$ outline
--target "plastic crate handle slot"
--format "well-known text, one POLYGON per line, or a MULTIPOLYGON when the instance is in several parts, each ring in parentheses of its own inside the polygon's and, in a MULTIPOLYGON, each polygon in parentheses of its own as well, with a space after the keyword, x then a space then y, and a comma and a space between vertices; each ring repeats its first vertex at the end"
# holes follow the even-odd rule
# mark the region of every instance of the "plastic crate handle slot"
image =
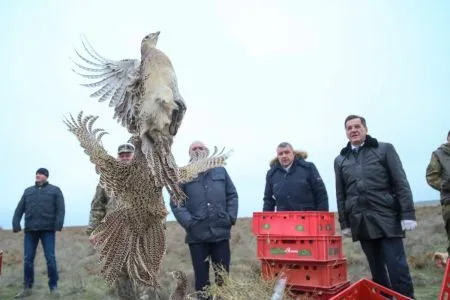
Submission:
POLYGON ((298 242, 295 240, 283 240, 279 241, 281 240, 276 240, 276 243, 281 242, 283 244, 295 244, 298 242))

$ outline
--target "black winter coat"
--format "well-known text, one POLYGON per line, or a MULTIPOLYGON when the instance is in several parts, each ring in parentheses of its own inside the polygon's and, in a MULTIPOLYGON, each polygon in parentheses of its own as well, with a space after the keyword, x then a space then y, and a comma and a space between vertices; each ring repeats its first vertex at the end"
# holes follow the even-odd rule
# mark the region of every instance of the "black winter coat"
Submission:
POLYGON ((273 160, 270 168, 266 175, 266 182, 263 201, 263 211, 274 211, 276 206, 276 211, 328 211, 329 209, 327 192, 324 184, 317 169, 313 163, 305 161, 306 153, 302 152, 296 152, 296 157, 290 169, 286 172, 277 160, 273 160))
POLYGON ((231 228, 236 222, 238 211, 238 195, 234 185, 225 168, 218 167, 202 173, 192 181, 182 185, 181 188, 188 197, 183 204, 177 207, 171 200, 170 206, 175 218, 186 231, 185 243, 201 243, 216 242, 231 238, 231 228))
POLYGON ((63 226, 65 214, 65 205, 63 195, 59 187, 52 185, 46 182, 41 186, 36 185, 26 188, 22 197, 15 211, 12 222, 13 230, 16 232, 21 230, 20 222, 23 215, 25 213, 24 231, 31 231, 47 230, 52 231, 61 231, 63 226))
POLYGON ((367 135, 365 143, 357 153, 352 152, 350 143, 340 151, 340 155, 336 157, 334 164, 336 184, 336 191, 337 205, 341 229, 351 228, 353 241, 375 239, 385 237, 405 237, 401 227, 401 220, 415 220, 415 210, 411 190, 399 157, 392 144, 379 142, 375 139, 367 135))

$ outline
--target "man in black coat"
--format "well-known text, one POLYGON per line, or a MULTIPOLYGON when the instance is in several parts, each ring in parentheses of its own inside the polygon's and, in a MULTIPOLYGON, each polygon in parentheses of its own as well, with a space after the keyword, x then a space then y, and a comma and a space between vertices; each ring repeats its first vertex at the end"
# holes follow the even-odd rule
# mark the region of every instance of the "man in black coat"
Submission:
MULTIPOLYGON (((215 274, 215 280, 218 285, 223 284, 223 278, 217 274, 219 265, 228 273, 231 258, 229 240, 231 236, 231 228, 236 222, 238 211, 238 194, 232 181, 225 168, 217 167, 202 173, 195 179, 180 186, 188 198, 182 205, 176 206, 171 200, 170 205, 175 218, 186 231, 186 237, 185 241, 189 246, 195 277, 195 291, 200 291, 209 285, 209 257, 211 260, 215 274)), ((191 144, 189 151, 192 162, 208 155, 209 149, 201 142, 197 141, 191 144)), ((199 299, 208 299, 202 296, 199 299)))
POLYGON ((274 211, 276 206, 277 211, 329 211, 327 191, 319 173, 314 163, 305 161, 307 154, 304 152, 295 151, 290 143, 284 142, 279 144, 276 150, 277 154, 276 158, 271 161, 270 168, 266 175, 266 182, 263 201, 263 211, 274 211))
POLYGON ((411 190, 399 157, 392 144, 379 142, 367 134, 366 120, 362 116, 351 115, 346 118, 345 123, 346 134, 349 140, 347 145, 336 158, 334 162, 337 204, 340 225, 344 236, 352 236, 353 241, 360 241, 363 250, 367 258, 374 281, 386 287, 394 290, 413 299, 414 295, 413 285, 406 257, 402 238, 405 238, 405 230, 414 230, 417 224, 411 190))
POLYGON ((65 207, 63 195, 59 187, 52 185, 47 181, 49 174, 48 170, 44 168, 39 168, 36 173, 36 181, 34 185, 25 189, 22 197, 15 211, 12 222, 13 232, 21 232, 20 220, 25 213, 24 240, 24 289, 14 298, 23 298, 31 295, 32 288, 34 281, 34 261, 37 247, 40 239, 43 247, 47 265, 50 293, 55 296, 58 296, 57 286, 58 276, 57 266, 55 254, 55 231, 61 231, 63 226, 65 214, 65 207))

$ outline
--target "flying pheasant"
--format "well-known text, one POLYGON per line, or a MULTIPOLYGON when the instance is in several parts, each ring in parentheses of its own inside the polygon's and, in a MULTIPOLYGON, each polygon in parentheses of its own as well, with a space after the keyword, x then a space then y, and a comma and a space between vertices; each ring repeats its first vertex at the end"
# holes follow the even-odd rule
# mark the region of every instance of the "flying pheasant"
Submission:
POLYGON ((146 35, 141 42, 141 60, 133 59, 111 60, 100 55, 90 44, 87 40, 82 42, 87 57, 75 49, 76 53, 83 63, 74 62, 78 69, 73 71, 84 78, 94 80, 81 85, 97 89, 89 96, 96 97, 101 102, 109 100, 109 106, 115 108, 114 118, 133 135, 138 135, 142 142, 142 150, 146 157, 157 187, 165 186, 172 198, 180 202, 186 197, 177 184, 178 180, 175 172, 177 168, 175 160, 170 150, 175 136, 186 112, 186 104, 178 89, 177 78, 170 59, 156 47, 160 31, 146 35))
MULTIPOLYGON (((107 132, 102 129, 94 129, 93 126, 98 117, 94 116, 84 116, 81 111, 76 119, 71 116, 64 121, 70 132, 75 135, 84 151, 90 158, 100 175, 100 183, 106 191, 114 193, 121 202, 115 210, 107 214, 98 227, 92 232, 90 237, 96 249, 100 254, 100 260, 104 262, 101 272, 108 284, 112 285, 117 278, 124 266, 126 266, 129 276, 135 283, 158 288, 157 276, 166 247, 166 239, 162 220, 168 215, 162 193, 162 188, 155 184, 153 173, 146 162, 146 157, 141 150, 141 136, 132 136, 131 141, 135 146, 135 156, 130 163, 119 162, 105 150, 101 143, 101 139, 107 132)), ((230 153, 218 154, 216 150, 213 155, 175 170, 178 183, 182 183, 192 180, 200 173, 212 168, 225 165, 230 153)))

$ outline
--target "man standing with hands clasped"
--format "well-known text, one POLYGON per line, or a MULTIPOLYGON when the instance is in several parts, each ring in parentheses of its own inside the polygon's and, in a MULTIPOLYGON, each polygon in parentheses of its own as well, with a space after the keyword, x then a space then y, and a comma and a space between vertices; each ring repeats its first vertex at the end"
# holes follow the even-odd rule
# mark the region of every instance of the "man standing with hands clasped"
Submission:
POLYGON ((380 142, 368 135, 366 121, 362 116, 350 115, 345 120, 345 130, 349 142, 336 158, 334 162, 337 204, 340 224, 343 236, 352 236, 353 241, 359 241, 368 261, 374 282, 382 285, 406 296, 414 299, 414 290, 402 239, 405 235, 405 230, 414 230, 417 225, 412 195, 409 184, 400 159, 392 144, 380 142))
POLYGON ((65 207, 63 195, 59 187, 53 185, 48 182, 49 172, 46 168, 39 168, 36 172, 36 177, 35 184, 25 189, 23 195, 16 208, 12 222, 13 232, 17 232, 21 231, 20 220, 25 213, 24 240, 24 289, 14 298, 23 298, 31 295, 34 282, 34 261, 38 244, 40 239, 43 248, 47 264, 48 280, 48 285, 52 296, 59 297, 57 286, 58 278, 57 264, 55 254, 55 231, 61 231, 63 227, 65 212, 65 207))

